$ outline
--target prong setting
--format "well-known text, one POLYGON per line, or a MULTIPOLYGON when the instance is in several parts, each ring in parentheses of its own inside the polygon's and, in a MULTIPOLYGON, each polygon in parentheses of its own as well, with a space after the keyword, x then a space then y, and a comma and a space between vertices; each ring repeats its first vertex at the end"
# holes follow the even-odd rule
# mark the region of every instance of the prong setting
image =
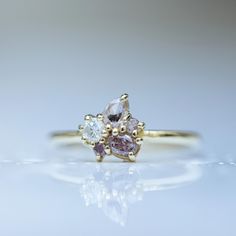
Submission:
POLYGON ((121 95, 120 100, 123 101, 127 101, 128 99, 128 94, 124 93, 126 94, 121 95))
POLYGON ((138 135, 138 130, 133 130, 132 135, 135 139, 138 135))
POLYGON ((112 127, 111 124, 107 124, 106 126, 106 130, 109 132, 112 131, 112 127))
POLYGON ((136 142, 139 146, 140 145, 143 143, 143 138, 139 137, 137 139, 136 137, 136 142))
POLYGON ((84 120, 86 121, 90 121, 92 119, 92 115, 88 114, 89 115, 85 115, 84 120))
POLYGON ((106 146, 105 147, 105 151, 107 155, 111 155, 111 149, 108 145, 106 146))
POLYGON ((104 144, 106 140, 105 138, 101 138, 99 142, 100 144, 104 144))
POLYGON ((135 118, 132 115, 129 111, 129 107, 128 94, 123 94, 117 99, 112 100, 106 107, 104 112, 100 113, 95 116, 89 114, 84 117, 85 122, 84 125, 80 125, 78 130, 79 134, 83 143, 91 147, 94 151, 98 162, 101 162, 106 155, 113 155, 122 159, 133 162, 136 161, 136 156, 140 149, 143 139, 144 122, 140 122, 135 118))
POLYGON ((125 125, 121 125, 119 128, 119 132, 122 134, 124 134, 126 131, 126 126, 125 125))
POLYGON ((139 122, 138 125, 138 129, 141 131, 143 131, 145 127, 145 123, 143 122, 139 122))
POLYGON ((97 118, 99 121, 103 121, 104 117, 103 114, 97 114, 97 118))
POLYGON ((81 133, 84 129, 84 126, 83 125, 79 125, 78 128, 81 133))
POLYGON ((106 136, 107 138, 109 134, 105 128, 102 132, 102 137, 106 138, 106 136))
POLYGON ((96 161, 98 162, 102 162, 104 158, 104 157, 100 155, 96 155, 96 161))
POLYGON ((118 136, 119 135, 119 131, 118 128, 114 128, 112 131, 112 135, 114 136, 118 136))
POLYGON ((89 143, 90 147, 93 148, 95 147, 95 143, 94 142, 90 142, 92 143, 89 143))
POLYGON ((83 144, 87 144, 87 140, 83 137, 81 139, 83 144))
POLYGON ((128 156, 129 160, 129 161, 134 162, 136 161, 136 158, 133 152, 129 152, 128 156))
POLYGON ((124 121, 129 121, 130 120, 132 116, 131 113, 128 113, 128 114, 124 116, 124 121))

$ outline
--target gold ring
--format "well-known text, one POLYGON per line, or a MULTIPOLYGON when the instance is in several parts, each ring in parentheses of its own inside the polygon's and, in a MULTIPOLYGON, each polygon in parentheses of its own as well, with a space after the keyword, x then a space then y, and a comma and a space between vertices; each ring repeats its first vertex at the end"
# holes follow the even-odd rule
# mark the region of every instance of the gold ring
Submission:
POLYGON ((196 144, 199 140, 199 136, 197 133, 190 131, 155 130, 145 130, 145 123, 140 121, 131 115, 129 108, 128 94, 124 94, 118 98, 113 100, 108 104, 103 112, 96 115, 86 115, 84 118, 84 125, 80 125, 77 131, 63 131, 53 132, 51 135, 52 138, 75 139, 79 142, 81 142, 94 150, 96 156, 96 160, 100 162, 108 155, 112 155, 125 160, 128 161, 134 162, 141 148, 142 143, 151 143, 155 144, 164 142, 168 143, 188 145, 196 144))

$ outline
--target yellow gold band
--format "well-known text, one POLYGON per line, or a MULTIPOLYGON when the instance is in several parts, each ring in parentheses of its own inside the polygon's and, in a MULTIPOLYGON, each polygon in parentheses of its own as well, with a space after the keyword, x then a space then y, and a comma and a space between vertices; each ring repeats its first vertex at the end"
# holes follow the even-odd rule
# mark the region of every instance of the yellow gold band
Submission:
POLYGON ((82 143, 92 148, 96 156, 97 161, 101 162, 106 155, 113 155, 119 158, 132 162, 136 161, 136 157, 140 150, 143 142, 151 145, 144 145, 147 147, 158 147, 158 144, 166 144, 174 146, 179 145, 177 146, 190 147, 195 146, 199 144, 199 134, 189 131, 158 130, 145 130, 145 123, 140 121, 131 115, 129 108, 128 94, 123 94, 118 98, 113 100, 108 104, 103 112, 96 115, 96 116, 89 114, 84 116, 84 125, 79 125, 78 131, 71 131, 55 132, 51 134, 52 138, 56 138, 63 142, 74 144, 82 143))
MULTIPOLYGON (((143 131, 142 137, 144 140, 144 142, 157 143, 162 143, 164 142, 176 144, 196 144, 200 139, 200 137, 198 133, 190 131, 186 131, 166 130, 147 130, 143 131)), ((82 141, 81 140, 82 133, 78 130, 79 131, 57 131, 52 133, 51 136, 54 139, 64 139, 79 138, 78 141, 82 141)))
MULTIPOLYGON (((184 131, 166 130, 145 130, 143 133, 143 137, 157 138, 164 137, 173 137, 190 138, 199 138, 199 134, 195 132, 189 131, 184 131)), ((82 133, 78 130, 79 131, 57 131, 52 133, 51 136, 53 138, 60 138, 77 137, 81 137, 82 133)))

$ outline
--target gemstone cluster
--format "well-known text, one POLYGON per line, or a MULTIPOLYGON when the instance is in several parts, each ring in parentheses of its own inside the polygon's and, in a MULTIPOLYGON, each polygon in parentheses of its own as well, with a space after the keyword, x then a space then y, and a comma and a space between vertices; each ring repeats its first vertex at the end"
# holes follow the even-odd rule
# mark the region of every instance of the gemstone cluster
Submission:
POLYGON ((120 158, 130 161, 135 161, 137 153, 139 152, 142 141, 143 132, 144 128, 144 123, 139 121, 135 118, 133 118, 129 110, 129 103, 127 94, 123 94, 121 97, 113 100, 108 104, 102 113, 96 116, 90 115, 85 115, 85 124, 79 127, 79 131, 81 134, 82 140, 85 144, 90 145, 93 149, 97 158, 97 161, 102 161, 106 155, 113 155, 120 158))

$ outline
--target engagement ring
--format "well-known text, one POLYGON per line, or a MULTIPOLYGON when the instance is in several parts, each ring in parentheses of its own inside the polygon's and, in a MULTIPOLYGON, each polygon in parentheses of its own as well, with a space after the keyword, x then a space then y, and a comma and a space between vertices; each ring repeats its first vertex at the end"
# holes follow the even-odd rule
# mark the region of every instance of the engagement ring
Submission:
POLYGON ((79 126, 78 130, 74 131, 61 131, 52 133, 52 138, 75 138, 93 150, 96 156, 96 160, 100 162, 104 159, 105 156, 113 155, 124 160, 134 162, 141 148, 143 142, 159 143, 163 141, 169 143, 177 143, 192 144, 199 140, 199 136, 197 133, 189 131, 156 130, 145 130, 145 123, 132 116, 129 109, 128 94, 124 94, 118 98, 113 100, 108 104, 103 112, 96 115, 86 115, 84 118, 84 124, 79 126))

